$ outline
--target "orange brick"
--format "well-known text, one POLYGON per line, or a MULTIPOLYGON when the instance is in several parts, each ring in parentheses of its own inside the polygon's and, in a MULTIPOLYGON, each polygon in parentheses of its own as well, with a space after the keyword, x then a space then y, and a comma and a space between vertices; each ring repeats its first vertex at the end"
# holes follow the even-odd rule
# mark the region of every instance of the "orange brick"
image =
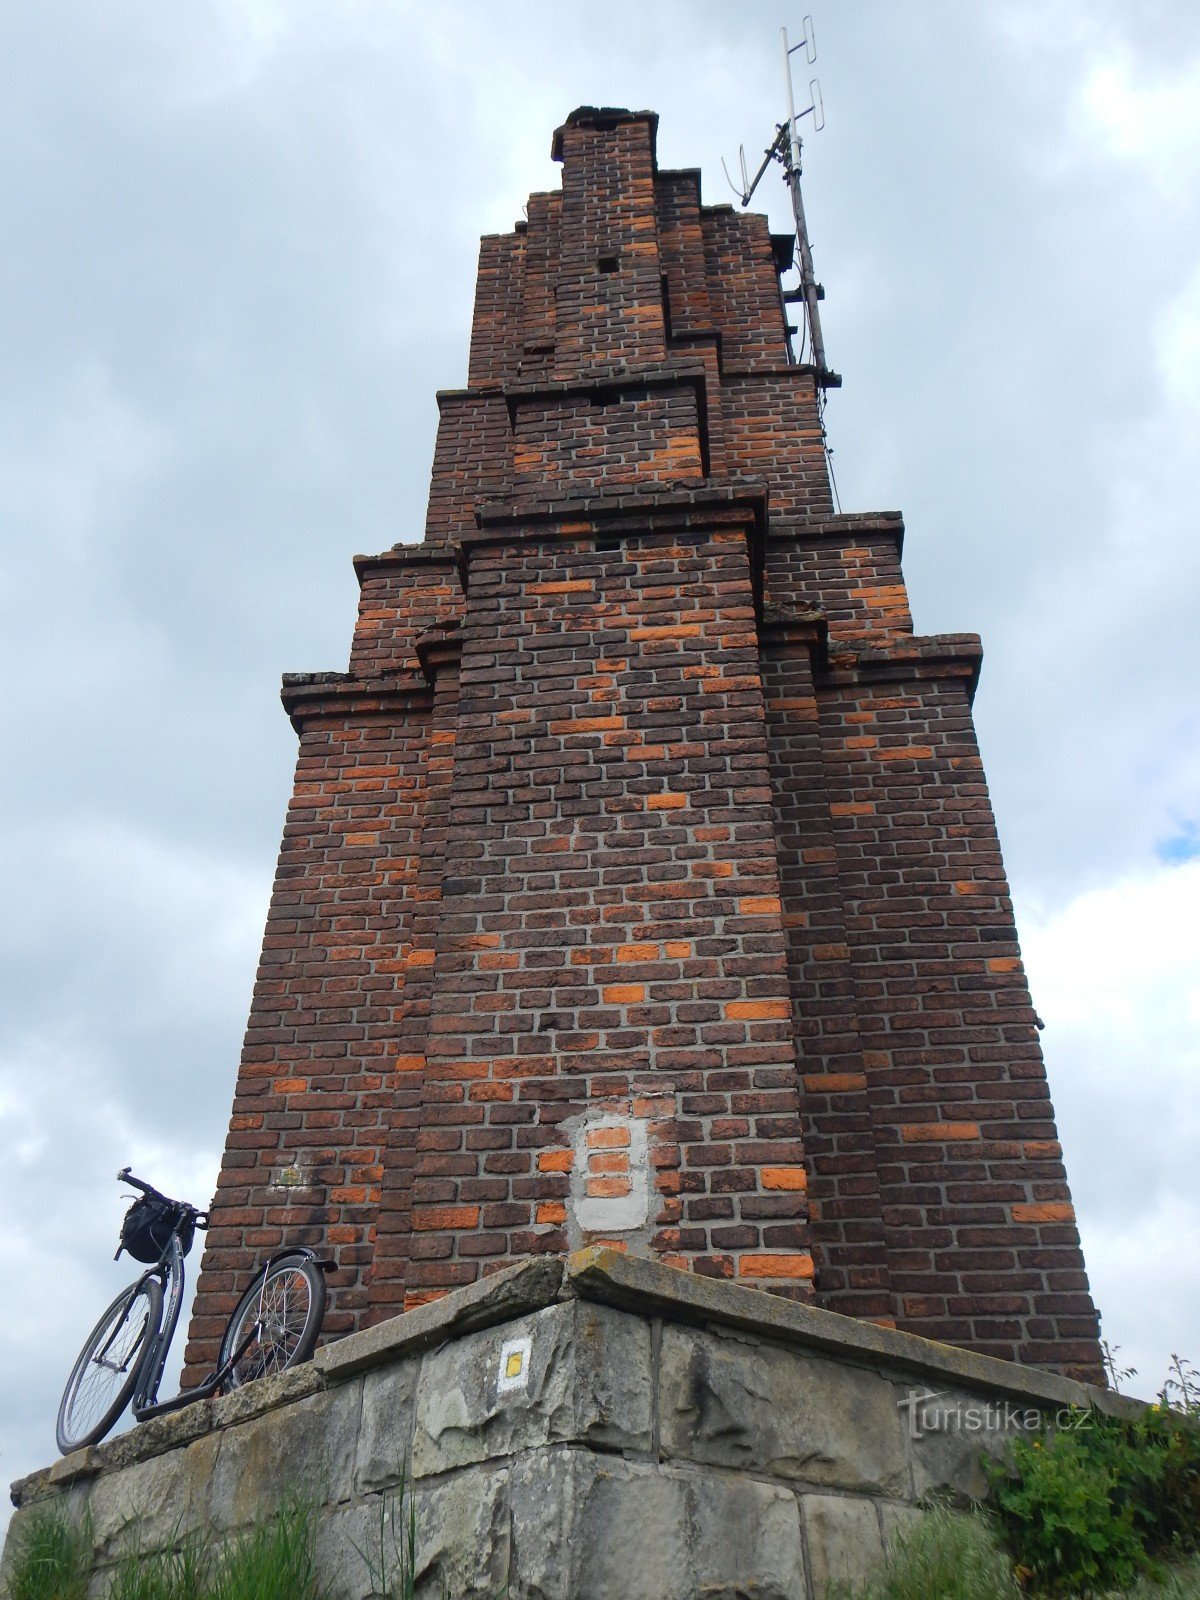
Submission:
POLYGON ((590 580, 568 580, 568 581, 536 583, 527 585, 526 592, 530 594, 550 595, 586 591, 590 591, 593 587, 590 580))
POLYGON ((640 943, 632 943, 619 948, 617 952, 617 962, 636 962, 655 959, 660 955, 658 944, 640 943))
POLYGON ((954 883, 954 887, 955 893, 961 896, 972 895, 982 892, 982 886, 974 881, 968 880, 959 880, 954 883))
POLYGON ((909 745, 883 748, 877 751, 877 758, 881 761, 930 759, 933 755, 932 747, 924 745, 909 745))
POLYGON ((620 1127, 603 1127, 590 1130, 586 1136, 586 1145, 592 1149, 615 1149, 628 1147, 631 1143, 629 1129, 620 1127))
POLYGON ((779 914, 782 910, 780 899, 776 896, 748 896, 738 900, 738 910, 740 914, 748 915, 779 914))
POLYGON ((807 1174, 802 1167, 763 1167, 761 1171, 762 1184, 765 1189, 772 1190, 805 1191, 807 1187, 807 1174))
POLYGON ((874 802, 852 802, 834 803, 829 806, 830 816, 854 816, 872 814, 876 810, 874 802))
POLYGON ((601 732, 625 728, 625 720, 622 716, 610 715, 608 716, 588 717, 550 722, 550 732, 555 735, 565 735, 592 732, 601 732))
POLYGON ((480 1212, 479 1206, 443 1206, 441 1207, 415 1208, 412 1219, 412 1228, 416 1231, 472 1229, 478 1226, 480 1212))
POLYGON ((723 1009, 725 1017, 731 1020, 765 1020, 784 1019, 790 1016, 791 1012, 790 1002, 785 999, 780 1000, 760 1000, 730 1001, 725 1003, 723 1009))
POLYGON ((665 954, 672 959, 686 959, 692 955, 692 945, 685 941, 668 941, 665 946, 665 954))
POLYGON ((900 1130, 902 1139, 907 1142, 951 1142, 976 1140, 981 1138, 981 1132, 978 1124, 973 1122, 958 1122, 954 1123, 925 1123, 902 1126, 900 1130))
POLYGON ((1058 1223, 1072 1222, 1076 1219, 1073 1205, 1068 1202, 1046 1202, 1042 1203, 1014 1204, 1011 1209, 1012 1221, 1019 1223, 1058 1223))
POLYGON ((626 1153, 617 1151, 597 1151, 588 1158, 588 1174, 627 1174, 629 1170, 629 1158, 626 1153))
POLYGON ((592 1198, 615 1198, 627 1196, 631 1190, 631 1180, 627 1177, 599 1177, 586 1179, 586 1194, 592 1198))
POLYGON ((404 1310, 408 1311, 433 1302, 445 1296, 448 1291, 444 1289, 407 1290, 404 1300, 404 1310))
POLYGON ((1020 967, 1019 958, 1014 957, 990 958, 986 964, 989 971, 1004 974, 1018 971, 1020 967))
POLYGON ((832 1073, 828 1074, 812 1074, 804 1075, 803 1082, 807 1091, 814 1093, 837 1093, 864 1090, 866 1086, 866 1078, 864 1074, 847 1073, 832 1073))
POLYGON ((630 628, 629 635, 631 641, 636 641, 699 636, 702 630, 701 624, 696 623, 670 625, 635 627, 630 628))
POLYGON ((403 1055, 396 1058, 393 1063, 393 1069, 399 1072, 418 1071, 425 1069, 426 1064, 426 1056, 417 1054, 403 1055))
POLYGON ((811 1279, 814 1274, 814 1264, 811 1256, 804 1253, 788 1254, 762 1253, 739 1256, 737 1263, 737 1272, 739 1277, 777 1279, 811 1279))
POLYGON ((275 1081, 272 1086, 273 1092, 277 1094, 284 1094, 301 1093, 308 1089, 308 1081, 301 1078, 282 1078, 275 1081))
POLYGON ((646 807, 653 810, 666 809, 679 809, 687 806, 688 800, 686 795, 668 792, 663 792, 646 796, 646 807))
POLYGON ((645 996, 645 985, 629 984, 606 985, 602 990, 602 997, 606 1003, 615 1004, 624 1004, 641 1002, 645 996))
POLYGON ((546 1150, 539 1153, 537 1164, 540 1171, 545 1172, 569 1172, 573 1164, 573 1156, 571 1150, 546 1150))
POLYGON ((408 956, 407 965, 414 967, 434 965, 437 956, 433 950, 415 950, 408 956))
POLYGON ((566 1209, 564 1203, 555 1201, 541 1203, 536 1207, 535 1220, 538 1225, 560 1225, 566 1222, 566 1209))

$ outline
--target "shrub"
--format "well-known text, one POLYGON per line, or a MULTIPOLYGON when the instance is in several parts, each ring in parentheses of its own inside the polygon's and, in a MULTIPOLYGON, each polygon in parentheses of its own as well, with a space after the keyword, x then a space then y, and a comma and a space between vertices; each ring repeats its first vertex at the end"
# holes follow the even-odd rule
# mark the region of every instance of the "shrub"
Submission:
POLYGON ((1173 1374, 1156 1403, 1131 1420, 1096 1411, 1072 1411, 1053 1433, 1013 1443, 1004 1467, 985 1461, 993 1503, 1019 1572, 1034 1593, 1047 1596, 1086 1595, 1128 1587, 1163 1561, 1200 1549, 1200 1402, 1193 1369, 1173 1357, 1173 1374))

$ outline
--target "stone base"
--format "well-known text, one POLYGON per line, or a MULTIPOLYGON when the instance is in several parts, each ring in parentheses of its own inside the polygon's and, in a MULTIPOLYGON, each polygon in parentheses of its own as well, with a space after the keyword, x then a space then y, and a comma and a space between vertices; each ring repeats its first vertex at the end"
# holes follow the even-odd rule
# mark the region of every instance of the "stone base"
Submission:
POLYGON ((416 1510, 422 1593, 521 1600, 734 1600, 821 1600, 827 1582, 861 1579, 930 1492, 968 1501, 984 1492, 980 1455, 1044 1414, 1072 1404, 1135 1412, 1137 1403, 1063 1379, 605 1250, 586 1250, 565 1260, 532 1260, 320 1350, 309 1366, 149 1424, 14 1484, 14 1533, 35 1507, 55 1498, 75 1517, 92 1516, 100 1595, 107 1570, 131 1544, 149 1552, 199 1529, 223 1537, 268 1516, 292 1490, 319 1504, 318 1558, 336 1596, 362 1600, 371 1594, 371 1553, 388 1552, 399 1520, 398 1488, 407 1471, 416 1510))

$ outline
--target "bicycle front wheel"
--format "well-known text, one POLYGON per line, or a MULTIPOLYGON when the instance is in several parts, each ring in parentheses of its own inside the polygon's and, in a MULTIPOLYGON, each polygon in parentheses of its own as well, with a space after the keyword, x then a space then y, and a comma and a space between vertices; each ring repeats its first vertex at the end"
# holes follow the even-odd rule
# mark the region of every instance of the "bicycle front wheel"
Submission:
POLYGON ((307 1359, 316 1345, 327 1301, 323 1271, 311 1258, 299 1254, 281 1258, 259 1272, 242 1298, 225 1331, 220 1352, 220 1367, 234 1363, 224 1382, 226 1390, 287 1369, 307 1359))
POLYGON ((107 1309, 91 1333, 72 1370, 59 1407, 56 1430, 58 1448, 64 1454, 102 1440, 119 1417, 135 1389, 143 1365, 149 1357, 160 1325, 163 1301, 162 1286, 151 1277, 124 1290, 107 1309))

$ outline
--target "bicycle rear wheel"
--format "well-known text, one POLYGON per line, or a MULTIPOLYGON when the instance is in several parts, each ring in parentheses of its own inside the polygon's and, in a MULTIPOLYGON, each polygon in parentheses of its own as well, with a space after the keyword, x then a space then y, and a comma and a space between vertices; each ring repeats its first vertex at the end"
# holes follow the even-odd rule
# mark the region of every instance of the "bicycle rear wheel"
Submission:
POLYGON ((225 1380, 225 1389, 237 1388, 255 1379, 285 1370, 307 1359, 314 1349, 324 1316, 326 1293, 323 1271, 311 1258, 298 1254, 281 1258, 260 1271, 245 1293, 228 1324, 221 1344, 220 1367, 239 1356, 225 1380))
POLYGON ((109 1306, 89 1336, 71 1372, 59 1408, 56 1427, 57 1446, 63 1454, 99 1441, 106 1435, 128 1403, 160 1327, 163 1301, 162 1286, 153 1277, 125 1289, 109 1306))

